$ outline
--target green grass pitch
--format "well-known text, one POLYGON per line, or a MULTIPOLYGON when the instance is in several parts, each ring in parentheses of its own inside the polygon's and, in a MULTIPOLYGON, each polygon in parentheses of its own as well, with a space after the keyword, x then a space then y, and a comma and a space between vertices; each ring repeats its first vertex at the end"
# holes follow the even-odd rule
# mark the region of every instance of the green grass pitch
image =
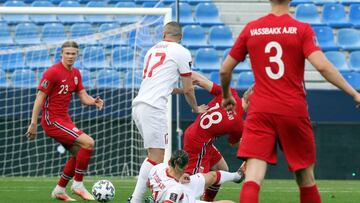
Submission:
MULTIPOLYGON (((0 177, 0 203, 43 203, 62 202, 60 201, 51 199, 50 194, 57 181, 58 178, 40 177, 0 177)), ((318 185, 320 190, 323 202, 328 203, 360 203, 360 181, 318 181, 318 185)), ((266 203, 294 203, 299 202, 298 188, 293 180, 265 180, 261 192, 260 201, 266 203)), ((98 180, 103 179, 109 179, 114 185, 116 189, 115 199, 111 202, 124 203, 128 196, 130 195, 135 184, 135 179, 131 178, 124 179, 113 177, 109 178, 93 177, 86 177, 85 183, 88 189, 91 189, 92 184, 98 180)), ((216 199, 226 199, 238 202, 239 192, 242 184, 227 183, 223 185, 216 199)), ((85 202, 87 201, 82 201, 76 196, 72 194, 70 195, 79 201, 76 202, 85 202)))

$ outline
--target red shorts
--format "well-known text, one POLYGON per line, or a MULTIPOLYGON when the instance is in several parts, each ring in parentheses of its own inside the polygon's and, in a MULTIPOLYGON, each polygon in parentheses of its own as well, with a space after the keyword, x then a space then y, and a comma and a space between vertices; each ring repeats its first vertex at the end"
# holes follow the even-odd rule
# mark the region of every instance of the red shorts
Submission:
POLYGON ((291 171, 295 171, 306 168, 315 163, 316 159, 315 141, 310 119, 306 118, 292 117, 266 113, 253 113, 248 115, 246 120, 242 138, 238 153, 238 157, 243 158, 255 158, 263 160, 270 164, 277 164, 276 144, 278 143, 287 161, 289 170, 291 171))
POLYGON ((189 145, 185 144, 184 146, 184 150, 188 153, 189 157, 189 163, 187 167, 185 172, 190 174, 201 173, 199 172, 204 173, 209 172, 212 167, 221 160, 222 156, 221 154, 212 143, 213 142, 207 143, 200 143, 194 142, 189 145))
POLYGON ((59 120, 53 121, 49 126, 43 119, 41 123, 44 131, 46 135, 54 139, 58 142, 62 144, 66 149, 69 149, 77 138, 82 134, 84 132, 77 128, 75 124, 70 120, 71 121, 65 120, 67 121, 61 120, 59 120))

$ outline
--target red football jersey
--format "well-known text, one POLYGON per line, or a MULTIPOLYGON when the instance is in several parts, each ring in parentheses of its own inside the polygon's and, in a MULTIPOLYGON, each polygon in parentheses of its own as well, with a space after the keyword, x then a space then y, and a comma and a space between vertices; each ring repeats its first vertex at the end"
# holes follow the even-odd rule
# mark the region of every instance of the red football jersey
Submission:
POLYGON ((83 89, 84 89, 81 76, 79 70, 73 67, 72 70, 68 70, 61 62, 54 65, 44 72, 43 76, 39 85, 38 90, 39 90, 47 94, 47 97, 43 105, 43 116, 46 120, 47 124, 51 124, 52 121, 56 119, 71 119, 68 113, 68 109, 71 99, 73 92, 78 92, 83 89))
MULTIPOLYGON (((208 104, 209 108, 208 112, 203 114, 199 114, 194 122, 187 128, 185 132, 186 140, 202 142, 202 143, 211 141, 214 138, 219 136, 228 135, 228 139, 229 143, 233 144, 237 143, 240 139, 242 133, 243 127, 243 118, 244 112, 242 108, 242 102, 235 89, 231 89, 232 94, 236 100, 237 104, 235 112, 228 112, 221 106, 222 98, 221 92, 221 87, 214 83, 212 89, 210 93, 215 96, 208 104)), ((183 143, 190 146, 184 146, 185 149, 188 149, 194 143, 183 143)))
POLYGON ((235 59, 239 61, 243 61, 248 53, 249 54, 255 80, 254 92, 250 97, 249 113, 256 112, 262 112, 271 113, 289 116, 307 117, 308 115, 304 84, 304 68, 305 58, 315 51, 320 50, 316 42, 315 34, 309 24, 297 21, 287 14, 280 16, 270 14, 249 23, 248 23, 240 34, 232 49, 229 54, 235 59))

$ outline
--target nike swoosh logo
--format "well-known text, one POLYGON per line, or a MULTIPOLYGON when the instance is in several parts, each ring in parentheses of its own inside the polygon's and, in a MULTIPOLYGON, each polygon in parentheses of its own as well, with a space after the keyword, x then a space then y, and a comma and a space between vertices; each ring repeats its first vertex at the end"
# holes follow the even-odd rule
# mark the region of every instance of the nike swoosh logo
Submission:
POLYGON ((66 80, 62 80, 62 82, 66 82, 66 80))

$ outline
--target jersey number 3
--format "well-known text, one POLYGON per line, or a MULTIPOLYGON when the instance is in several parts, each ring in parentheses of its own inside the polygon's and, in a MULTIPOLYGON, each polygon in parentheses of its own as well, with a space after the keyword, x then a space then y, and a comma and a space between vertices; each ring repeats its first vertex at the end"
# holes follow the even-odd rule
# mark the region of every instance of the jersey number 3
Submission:
POLYGON ((281 46, 278 42, 272 41, 268 43, 265 48, 265 53, 270 53, 271 49, 274 48, 276 49, 276 55, 269 58, 270 62, 276 63, 278 65, 278 69, 279 68, 277 73, 272 72, 271 67, 268 66, 266 67, 265 68, 267 74, 270 78, 275 80, 279 79, 283 76, 284 72, 284 64, 281 58, 283 54, 283 51, 281 46))
POLYGON ((200 123, 201 128, 206 129, 210 128, 213 124, 217 124, 221 122, 222 120, 222 114, 218 111, 211 112, 209 115, 208 112, 218 109, 220 107, 219 103, 216 103, 216 105, 210 108, 207 113, 202 114, 201 116, 200 123), (205 121, 207 121, 207 124, 205 124, 205 121), (214 118, 215 116, 215 120, 214 118))
POLYGON ((152 58, 152 53, 151 53, 148 58, 146 64, 146 66, 144 70, 143 76, 144 80, 146 77, 152 77, 153 70, 163 64, 165 60, 166 56, 166 54, 164 53, 155 53, 155 57, 152 58), (149 64, 152 59, 155 60, 157 59, 159 61, 157 62, 152 66, 151 67, 148 73, 148 70, 149 64))

